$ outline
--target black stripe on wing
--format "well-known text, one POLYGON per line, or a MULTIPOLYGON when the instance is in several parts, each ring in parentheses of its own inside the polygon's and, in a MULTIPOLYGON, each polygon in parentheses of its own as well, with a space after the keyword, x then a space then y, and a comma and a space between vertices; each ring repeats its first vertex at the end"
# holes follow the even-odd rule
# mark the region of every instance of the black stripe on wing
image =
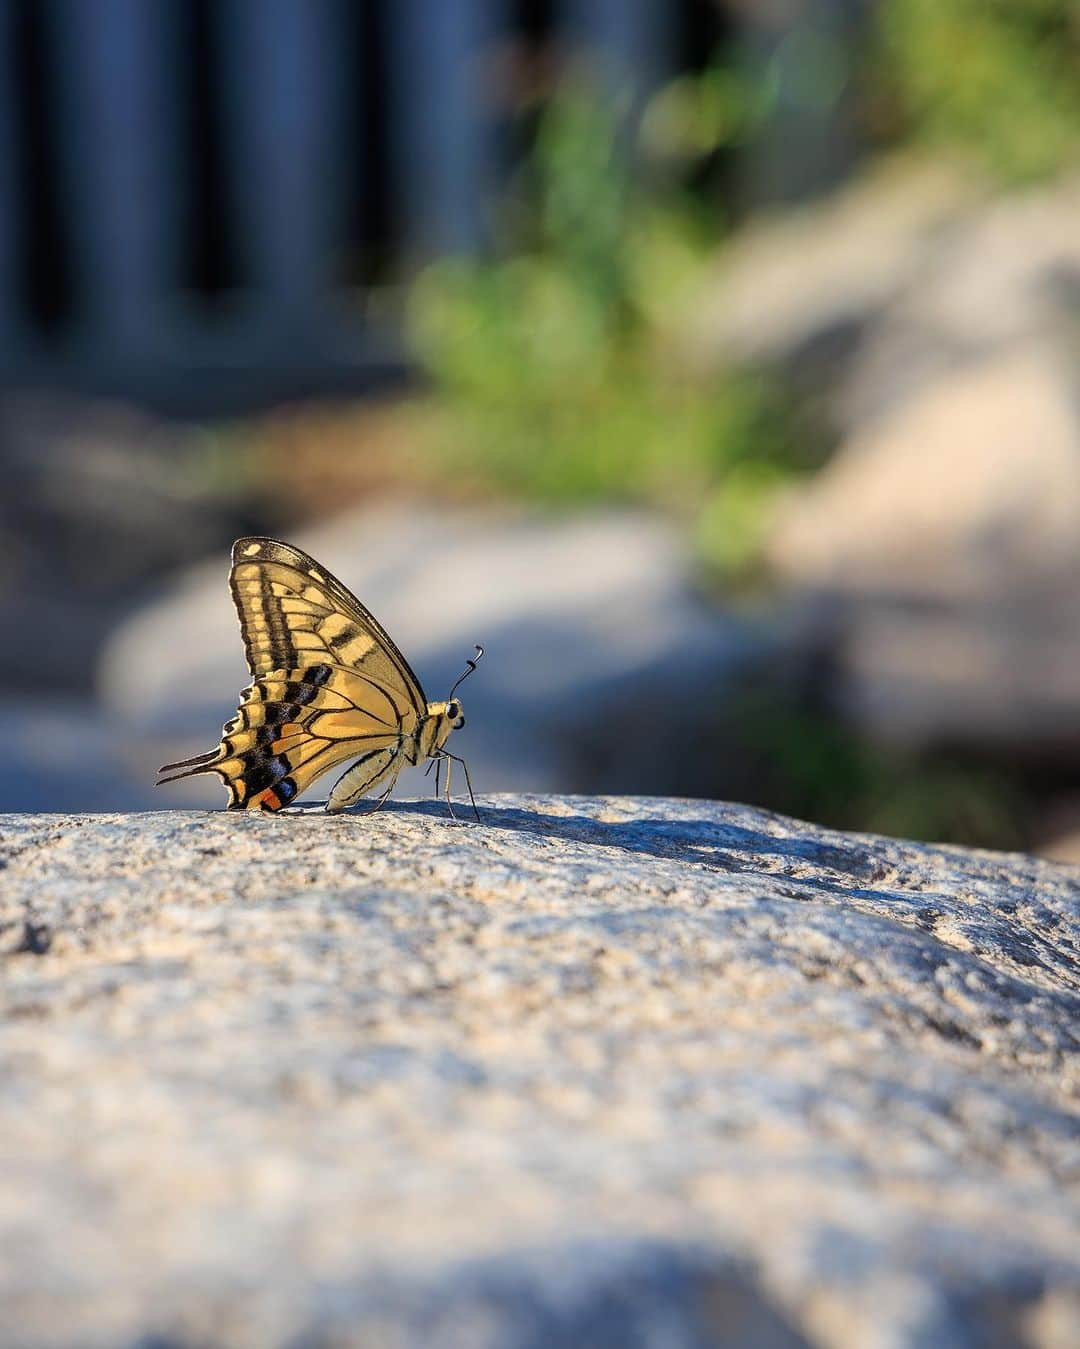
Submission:
MULTIPOLYGON (((271 702, 261 701, 266 719, 257 732, 264 744, 272 741, 277 728, 296 719, 302 708, 312 702, 331 677, 332 671, 328 665, 321 664, 302 670, 298 679, 284 681, 287 699, 271 702)), ((266 680, 258 682, 241 692, 241 706, 232 719, 223 725, 221 742, 213 749, 191 757, 163 765, 158 770, 158 785, 215 770, 218 764, 232 755, 229 737, 246 728, 243 709, 249 703, 248 694, 261 691, 261 700, 266 696, 266 680)), ((345 695, 338 695, 355 707, 355 703, 345 695)))
MULTIPOLYGON (((239 615, 250 667, 252 644, 247 626, 243 599, 239 594, 233 578, 237 566, 244 564, 275 563, 293 568, 301 576, 323 588, 343 613, 352 618, 381 646, 400 675, 409 692, 418 715, 423 715, 427 706, 427 700, 418 677, 396 644, 370 610, 326 568, 295 546, 263 536, 246 536, 234 542, 231 557, 230 587, 239 615)), ((279 644, 290 653, 290 660, 281 662, 282 668, 296 663, 296 651, 288 634, 288 625, 284 614, 278 612, 274 620, 268 619, 268 632, 273 650, 279 644)))

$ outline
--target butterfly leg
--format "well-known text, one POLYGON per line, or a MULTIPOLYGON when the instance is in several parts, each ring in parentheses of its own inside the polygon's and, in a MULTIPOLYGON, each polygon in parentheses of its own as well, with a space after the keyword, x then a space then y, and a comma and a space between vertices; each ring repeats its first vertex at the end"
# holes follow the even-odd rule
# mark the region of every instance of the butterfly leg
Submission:
POLYGON ((389 798, 396 783, 396 775, 395 778, 384 791, 378 799, 374 807, 369 810, 355 813, 366 815, 377 813, 383 806, 389 798))
POLYGON ((438 756, 438 763, 446 762, 445 790, 444 794, 450 817, 457 822, 457 816, 454 810, 451 795, 451 764, 445 750, 440 750, 438 756))
POLYGON ((437 799, 440 794, 440 783, 441 755, 437 754, 432 756, 425 771, 424 776, 426 777, 430 775, 433 768, 435 771, 434 795, 437 799))
MULTIPOLYGON (((444 749, 440 752, 447 761, 447 800, 449 806, 449 787, 450 761, 460 763, 464 772, 471 803, 477 822, 480 822, 479 812, 476 804, 467 762, 460 756, 454 755, 444 749)), ((453 811, 451 806, 451 815, 453 811)))

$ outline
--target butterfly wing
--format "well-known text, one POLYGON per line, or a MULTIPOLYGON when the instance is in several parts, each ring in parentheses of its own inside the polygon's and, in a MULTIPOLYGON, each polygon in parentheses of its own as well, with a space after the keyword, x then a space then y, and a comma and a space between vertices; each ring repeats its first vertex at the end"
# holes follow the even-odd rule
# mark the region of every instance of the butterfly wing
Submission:
POLYGON ((163 766, 159 783, 210 772, 218 774, 229 792, 229 809, 281 810, 331 767, 358 756, 377 756, 382 781, 401 770, 403 741, 416 730, 416 711, 399 688, 382 685, 369 676, 322 662, 302 669, 269 671, 242 692, 237 713, 224 727, 218 748, 191 759, 163 766))
POLYGON ((300 549, 268 538, 246 536, 233 545, 230 587, 238 613, 250 672, 254 680, 273 671, 295 670, 322 663, 358 671, 405 698, 420 718, 428 706, 419 681, 398 648, 373 615, 339 581, 300 549))
POLYGON ((404 740, 411 735, 428 707, 420 684, 401 652, 371 613, 331 574, 301 550, 270 538, 244 537, 233 545, 230 587, 238 613, 252 685, 242 693, 237 715, 224 727, 219 747, 195 758, 164 766, 162 782, 208 772, 218 773, 229 791, 229 808, 281 809, 332 766, 359 756, 380 769, 379 781, 393 780, 402 765, 404 740))

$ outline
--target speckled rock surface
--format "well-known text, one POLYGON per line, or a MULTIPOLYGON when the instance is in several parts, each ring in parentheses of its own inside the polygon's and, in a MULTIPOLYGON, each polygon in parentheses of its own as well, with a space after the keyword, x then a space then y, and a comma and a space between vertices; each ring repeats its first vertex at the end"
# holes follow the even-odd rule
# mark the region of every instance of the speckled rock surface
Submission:
POLYGON ((1080 1310, 1080 1226, 1076 1196, 1079 870, 1027 859, 832 833, 745 808, 691 800, 486 797, 481 825, 452 825, 432 803, 400 802, 367 819, 301 811, 277 818, 176 811, 134 816, 0 816, 0 1176, 0 1343, 6 1346, 542 1346, 1054 1346, 1071 1345, 1080 1310))

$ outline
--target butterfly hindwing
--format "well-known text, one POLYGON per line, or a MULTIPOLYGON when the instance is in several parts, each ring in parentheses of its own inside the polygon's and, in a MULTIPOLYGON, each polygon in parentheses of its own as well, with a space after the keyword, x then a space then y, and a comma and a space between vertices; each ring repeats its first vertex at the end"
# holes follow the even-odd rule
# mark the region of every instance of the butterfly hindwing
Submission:
POLYGON ((318 663, 344 667, 368 675, 382 686, 401 693, 421 717, 427 705, 420 683, 396 645, 371 613, 338 580, 301 550, 269 538, 249 537, 238 540, 233 547, 230 586, 239 616, 249 668, 254 679, 274 671, 299 669, 318 663))
POLYGON ((384 780, 395 766, 400 768, 402 743, 416 730, 416 712, 402 689, 381 684, 371 676, 322 662, 299 668, 267 671, 242 692, 238 712, 224 727, 218 749, 162 768, 165 781, 208 772, 218 773, 229 792, 229 809, 280 810, 332 767, 349 759, 377 755, 384 780))

